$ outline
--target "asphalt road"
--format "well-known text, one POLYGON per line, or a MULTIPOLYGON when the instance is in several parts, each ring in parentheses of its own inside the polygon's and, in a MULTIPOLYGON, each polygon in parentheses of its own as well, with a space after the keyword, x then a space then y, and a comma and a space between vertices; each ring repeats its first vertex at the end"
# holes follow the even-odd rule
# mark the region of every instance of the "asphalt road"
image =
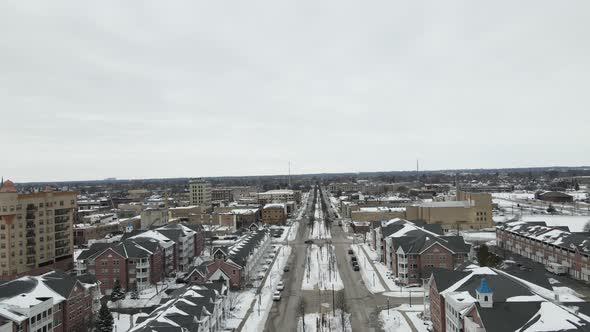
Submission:
MULTIPOLYGON (((337 309, 344 307, 345 312, 351 313, 351 323, 353 331, 382 331, 378 317, 379 311, 386 308, 388 298, 380 294, 373 294, 368 291, 363 282, 360 272, 352 269, 349 256, 347 252, 352 242, 347 236, 336 220, 331 228, 332 238, 330 242, 335 248, 337 263, 340 275, 344 285, 344 290, 334 292, 334 297, 331 291, 305 291, 301 289, 305 268, 305 261, 307 245, 303 242, 308 239, 309 229, 307 225, 308 216, 314 212, 308 208, 301 222, 296 240, 288 243, 294 247, 290 259, 290 272, 285 273, 283 279, 286 288, 282 291, 282 300, 274 303, 266 323, 265 331, 297 331, 298 320, 301 316, 301 302, 304 302, 304 309, 306 313, 332 310, 334 302, 337 309), (342 292, 344 300, 339 300, 342 292)), ((392 308, 403 303, 408 303, 410 299, 390 297, 389 301, 392 308)), ((317 244, 323 244, 328 240, 313 240, 317 244)), ((328 215, 334 218, 336 214, 329 210, 328 215)), ((416 302, 421 302, 421 299, 416 299, 416 302)), ((328 199, 326 194, 323 199, 328 199)))

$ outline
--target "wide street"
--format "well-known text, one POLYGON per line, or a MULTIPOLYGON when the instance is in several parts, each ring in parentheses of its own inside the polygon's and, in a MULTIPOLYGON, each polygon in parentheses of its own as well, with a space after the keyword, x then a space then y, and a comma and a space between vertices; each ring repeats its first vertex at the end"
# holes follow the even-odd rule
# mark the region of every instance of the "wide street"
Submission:
MULTIPOLYGON (((302 290, 302 284, 305 270, 306 250, 309 245, 304 242, 309 238, 310 227, 308 225, 309 216, 315 212, 311 210, 311 200, 300 223, 296 241, 288 243, 293 247, 289 263, 290 271, 284 274, 285 288, 282 292, 282 297, 281 301, 274 302, 265 327, 265 331, 297 331, 297 325, 301 315, 301 302, 306 313, 332 311, 334 302, 336 308, 344 308, 344 311, 351 314, 352 331, 382 331, 378 317, 379 311, 387 309, 387 299, 392 308, 404 303, 409 303, 409 299, 405 298, 387 297, 380 294, 371 294, 364 285, 360 272, 353 270, 350 261, 350 256, 347 252, 352 242, 349 234, 345 233, 343 227, 338 226, 334 211, 329 211, 329 216, 335 220, 331 228, 332 238, 327 240, 313 240, 313 244, 320 244, 331 243, 335 248, 337 266, 344 286, 344 290, 333 292, 329 290, 324 291, 314 290, 302 290), (338 300, 343 296, 344 300, 338 300)), ((330 207, 328 192, 321 195, 326 201, 327 206, 330 207)), ((422 298, 415 298, 412 302, 421 304, 422 298)), ((313 191, 308 199, 313 200, 313 191)), ((322 209, 319 204, 316 209, 322 209)))

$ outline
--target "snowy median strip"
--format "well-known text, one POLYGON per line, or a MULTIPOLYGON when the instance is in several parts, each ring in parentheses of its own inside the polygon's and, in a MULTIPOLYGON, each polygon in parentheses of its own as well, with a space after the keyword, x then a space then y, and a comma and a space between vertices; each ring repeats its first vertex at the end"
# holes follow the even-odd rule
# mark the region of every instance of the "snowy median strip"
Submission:
POLYGON ((340 290, 344 288, 344 286, 340 276, 336 262, 334 247, 333 245, 325 245, 321 247, 314 244, 308 247, 306 259, 306 269, 304 272, 302 287, 303 290, 313 290, 318 289, 325 290, 340 290))
POLYGON ((352 332, 352 329, 350 321, 350 313, 344 313, 343 315, 341 309, 336 309, 334 316, 331 311, 324 314, 324 319, 322 320, 319 313, 309 313, 304 315, 304 321, 299 317, 297 329, 298 332, 314 332, 318 331, 327 332, 352 332))

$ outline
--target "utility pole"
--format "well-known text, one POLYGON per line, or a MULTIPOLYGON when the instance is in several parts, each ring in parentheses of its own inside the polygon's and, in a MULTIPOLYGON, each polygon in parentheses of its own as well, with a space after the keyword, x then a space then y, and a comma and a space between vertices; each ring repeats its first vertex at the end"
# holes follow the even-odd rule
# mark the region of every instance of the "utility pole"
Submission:
POLYGON ((332 282, 332 288, 333 304, 333 315, 335 318, 335 296, 334 285, 332 282))

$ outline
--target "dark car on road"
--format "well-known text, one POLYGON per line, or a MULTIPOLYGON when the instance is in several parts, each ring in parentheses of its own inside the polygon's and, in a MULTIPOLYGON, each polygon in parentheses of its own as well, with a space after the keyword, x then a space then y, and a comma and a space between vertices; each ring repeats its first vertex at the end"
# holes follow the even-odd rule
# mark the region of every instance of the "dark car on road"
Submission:
POLYGON ((354 271, 359 271, 360 269, 359 265, 357 264, 358 265, 354 265, 353 268, 354 271))
POLYGON ((289 266, 285 266, 283 269, 284 272, 288 272, 290 269, 290 267, 289 266))
POLYGON ((350 249, 348 250, 348 254, 349 254, 353 255, 354 253, 352 249, 350 249))
POLYGON ((306 244, 312 244, 313 242, 313 240, 309 239, 303 242, 306 244))
POLYGON ((351 256, 351 261, 356 262, 357 261, 357 257, 355 256, 351 256))

